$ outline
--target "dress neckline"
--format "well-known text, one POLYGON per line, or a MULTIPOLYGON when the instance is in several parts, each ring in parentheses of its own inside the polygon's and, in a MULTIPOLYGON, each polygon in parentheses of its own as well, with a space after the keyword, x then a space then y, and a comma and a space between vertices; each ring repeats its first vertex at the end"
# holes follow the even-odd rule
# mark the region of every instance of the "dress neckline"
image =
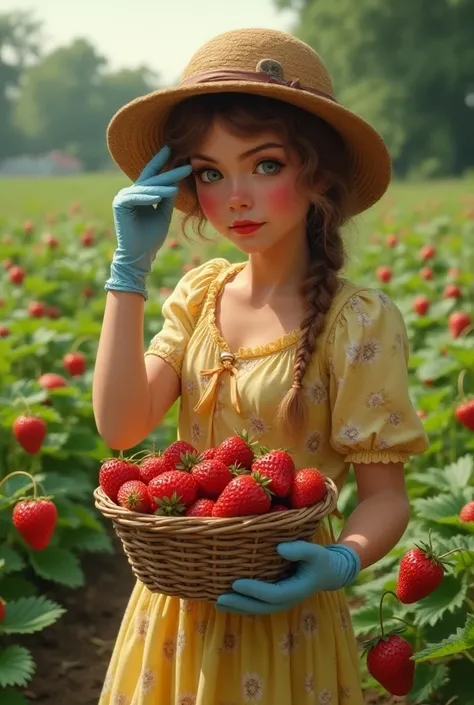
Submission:
POLYGON ((211 336, 221 350, 229 353, 239 359, 261 357, 279 352, 292 346, 298 342, 300 335, 300 328, 296 329, 284 334, 276 339, 265 344, 253 347, 240 347, 237 351, 231 350, 228 344, 221 334, 217 322, 216 315, 217 303, 220 296, 225 285, 229 281, 247 265, 247 261, 234 264, 229 264, 212 283, 209 289, 208 307, 209 315, 209 323, 211 336))

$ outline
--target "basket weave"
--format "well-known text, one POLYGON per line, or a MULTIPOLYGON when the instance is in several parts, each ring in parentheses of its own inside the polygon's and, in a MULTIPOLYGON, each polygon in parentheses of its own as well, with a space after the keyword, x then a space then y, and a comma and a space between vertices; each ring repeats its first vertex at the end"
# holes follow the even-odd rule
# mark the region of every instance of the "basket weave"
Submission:
POLYGON ((134 575, 151 591, 184 599, 215 601, 219 595, 230 590, 234 580, 241 578, 257 578, 271 582, 287 577, 294 569, 294 563, 284 559, 275 550, 278 543, 297 539, 311 540, 319 522, 337 507, 337 488, 332 480, 325 478, 327 494, 321 502, 308 508, 241 518, 222 518, 169 517, 133 512, 115 504, 99 487, 94 491, 95 505, 104 516, 112 520, 114 528, 121 541, 134 575))

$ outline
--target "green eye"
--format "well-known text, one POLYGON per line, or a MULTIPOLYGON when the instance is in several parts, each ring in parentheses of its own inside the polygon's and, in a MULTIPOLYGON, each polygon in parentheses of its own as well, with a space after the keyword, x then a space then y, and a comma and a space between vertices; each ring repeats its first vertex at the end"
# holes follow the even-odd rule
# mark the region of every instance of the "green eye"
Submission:
POLYGON ((219 180, 223 177, 218 170, 214 169, 209 169, 207 168, 196 172, 204 183, 211 183, 219 180))
POLYGON ((256 168, 257 173, 267 175, 272 175, 276 174, 280 171, 284 164, 274 159, 265 159, 258 164, 256 168), (261 170, 259 170, 261 166, 261 170))

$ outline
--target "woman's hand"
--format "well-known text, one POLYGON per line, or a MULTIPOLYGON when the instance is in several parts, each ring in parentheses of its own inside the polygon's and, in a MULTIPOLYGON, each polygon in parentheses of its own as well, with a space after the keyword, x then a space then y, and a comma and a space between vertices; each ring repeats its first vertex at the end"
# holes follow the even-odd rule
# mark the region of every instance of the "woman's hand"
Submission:
POLYGON ((285 611, 319 591, 337 590, 354 581, 361 569, 360 559, 356 551, 343 544, 336 544, 325 546, 304 541, 280 543, 277 547, 278 553, 288 560, 298 562, 295 574, 290 577, 275 583, 268 583, 260 580, 240 579, 233 583, 233 592, 223 594, 217 599, 216 609, 242 614, 268 614, 280 611, 285 611))
POLYGON ((158 251, 166 239, 172 215, 175 199, 178 192, 178 182, 191 174, 192 166, 186 165, 160 173, 171 154, 169 147, 163 147, 149 162, 144 168, 137 180, 132 186, 121 189, 113 201, 113 211, 117 241, 117 245, 111 266, 111 275, 105 286, 106 290, 130 291, 140 293, 147 299, 146 280, 158 251))

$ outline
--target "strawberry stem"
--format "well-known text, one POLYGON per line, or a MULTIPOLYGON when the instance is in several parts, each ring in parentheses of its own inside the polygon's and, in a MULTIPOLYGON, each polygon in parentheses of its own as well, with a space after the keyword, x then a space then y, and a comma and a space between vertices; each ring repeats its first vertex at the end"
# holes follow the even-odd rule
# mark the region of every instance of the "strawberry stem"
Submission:
POLYGON ((35 500, 37 497, 37 484, 35 480, 31 474, 24 471, 15 471, 11 473, 10 473, 6 476, 0 481, 0 487, 10 478, 16 475, 24 475, 28 477, 31 481, 33 485, 34 497, 35 500))
POLYGON ((30 415, 31 415, 31 408, 28 402, 24 396, 20 395, 15 399, 15 403, 16 401, 23 402, 24 406, 25 406, 27 414, 30 415))
POLYGON ((84 342, 88 340, 93 340, 92 336, 82 336, 78 338, 75 341, 69 351, 71 353, 75 353, 78 349, 80 345, 84 342))
POLYGON ((392 591, 384 591, 384 592, 381 597, 379 607, 379 619, 381 630, 381 636, 384 636, 383 615, 382 608, 383 610, 383 601, 386 595, 390 594, 394 596, 397 600, 398 602, 398 596, 392 591))
POLYGON ((464 391, 463 384, 465 376, 468 370, 464 369, 462 369, 458 377, 458 391, 460 398, 464 398, 464 391))
POLYGON ((453 549, 446 553, 439 556, 438 560, 440 560, 451 554, 461 551, 463 551, 474 552, 470 549, 462 548, 455 548, 457 549, 453 549))

